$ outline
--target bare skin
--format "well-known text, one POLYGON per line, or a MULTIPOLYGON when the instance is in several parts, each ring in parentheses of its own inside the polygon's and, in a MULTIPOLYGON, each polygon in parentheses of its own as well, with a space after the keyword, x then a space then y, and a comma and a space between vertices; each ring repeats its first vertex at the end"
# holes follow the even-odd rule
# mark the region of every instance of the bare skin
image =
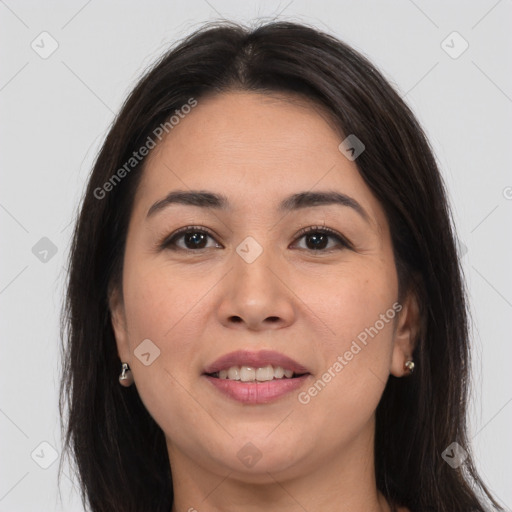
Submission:
POLYGON ((150 154, 135 200, 126 244, 122 296, 118 289, 111 294, 110 305, 120 360, 129 363, 141 399, 166 436, 175 494, 172 512, 254 512, 276 510, 283 512, 386 512, 392 509, 376 488, 373 447, 375 412, 389 375, 407 376, 404 364, 412 354, 418 323, 418 306, 412 293, 401 302, 399 312, 392 306, 398 302, 398 283, 388 224, 382 207, 359 175, 356 165, 337 149, 343 138, 314 106, 296 99, 245 92, 231 92, 202 100, 150 154), (204 368, 220 356, 238 349, 279 351, 307 367, 310 374, 301 388, 267 404, 244 404, 226 396, 205 379, 204 368), (369 215, 367 221, 352 207, 327 204, 280 213, 278 204, 293 193, 335 191, 353 197, 369 215), (168 205, 147 217, 150 207, 174 190, 200 190, 226 195, 230 208, 225 210, 178 204, 168 205), (184 235, 165 248, 158 248, 158 242, 187 225, 209 230, 199 248, 184 235), (161 354, 147 367, 133 352, 145 338, 159 348, 161 354), (331 228, 352 243, 349 249, 329 234, 315 243, 314 232, 302 236, 300 229, 312 226, 331 228), (249 264, 235 249, 250 235, 264 251, 249 264), (384 324, 352 357, 346 355, 365 328, 384 324), (248 468, 237 455, 250 441, 262 457, 248 468), (308 390, 330 369, 331 379, 317 394, 308 390), (341 371, 332 370, 340 355, 344 362, 341 371))

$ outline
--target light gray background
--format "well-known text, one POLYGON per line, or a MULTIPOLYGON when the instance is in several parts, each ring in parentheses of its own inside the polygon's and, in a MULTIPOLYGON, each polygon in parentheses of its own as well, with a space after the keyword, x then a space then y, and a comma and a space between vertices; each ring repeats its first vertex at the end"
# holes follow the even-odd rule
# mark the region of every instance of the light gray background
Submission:
MULTIPOLYGON (((59 317, 73 216, 98 149, 120 105, 144 69, 172 43, 206 21, 223 17, 244 22, 262 17, 309 22, 337 36, 368 56, 405 97, 429 136, 448 186, 460 243, 467 249, 463 261, 474 320, 474 383, 470 414, 470 430, 476 461, 486 482, 509 509, 512 504, 510 457, 511 449, 512 404, 510 322, 512 310, 512 246, 510 225, 512 216, 511 133, 512 107, 511 38, 512 0, 460 2, 399 0, 392 2, 335 0, 238 2, 227 0, 182 0, 174 2, 78 1, 47 2, 0 0, 1 66, 0 70, 1 152, 0 224, 2 232, 0 276, 1 337, 0 382, 0 511, 83 511, 68 475, 62 479, 62 503, 57 496, 57 460, 45 470, 38 465, 51 462, 51 448, 39 443, 48 442, 60 455, 61 443, 56 394, 60 377, 59 317), (440 44, 455 30, 469 43, 469 48, 456 59, 448 55, 440 44), (47 237, 57 246, 57 253, 43 263, 31 250, 42 237, 47 237), (49 38, 41 43, 42 32, 47 30, 60 46, 45 60, 31 48, 32 42, 49 49, 49 38)), ((447 39, 454 52, 462 46, 447 39)))

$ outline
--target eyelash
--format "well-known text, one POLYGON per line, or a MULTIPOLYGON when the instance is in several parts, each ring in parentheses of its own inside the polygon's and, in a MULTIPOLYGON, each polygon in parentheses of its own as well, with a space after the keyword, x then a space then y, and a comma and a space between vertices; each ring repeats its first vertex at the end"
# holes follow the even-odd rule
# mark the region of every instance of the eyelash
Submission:
MULTIPOLYGON (((210 248, 193 249, 189 249, 176 246, 176 241, 184 235, 188 233, 199 233, 206 234, 212 238, 216 238, 211 231, 206 228, 198 226, 186 226, 178 230, 171 235, 166 237, 156 245, 161 249, 179 250, 191 253, 195 252, 198 253, 210 248)), ((325 234, 337 240, 341 246, 337 249, 339 250, 343 248, 349 249, 353 249, 352 244, 345 238, 337 232, 324 226, 311 226, 300 230, 297 236, 296 241, 308 234, 315 233, 325 234)), ((309 251, 317 253, 324 252, 331 252, 334 248, 329 249, 320 249, 316 250, 312 249, 305 249, 309 251)))

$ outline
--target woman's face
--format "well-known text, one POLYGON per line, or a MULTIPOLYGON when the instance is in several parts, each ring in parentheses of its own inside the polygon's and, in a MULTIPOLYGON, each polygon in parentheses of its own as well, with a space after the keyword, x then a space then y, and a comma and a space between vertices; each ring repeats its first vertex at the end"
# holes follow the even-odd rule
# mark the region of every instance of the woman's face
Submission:
POLYGON ((389 229, 383 209, 359 175, 355 162, 337 147, 343 140, 313 105, 255 93, 235 92, 200 100, 150 154, 134 201, 125 250, 122 298, 112 295, 111 307, 119 357, 130 365, 141 400, 166 435, 171 464, 188 464, 222 475, 229 473, 247 481, 265 480, 267 474, 293 476, 372 453, 374 413, 390 373, 403 376, 403 365, 412 352, 414 302, 398 303, 398 285, 389 229), (161 201, 177 190, 185 196, 197 191, 223 197, 226 205, 219 207, 216 200, 161 201), (219 358, 237 351, 247 351, 233 356, 212 367, 219 358), (288 378, 290 369, 305 376, 288 378), (192 225, 173 239, 172 233, 192 225), (302 228, 315 228, 308 234, 301 234, 302 228), (205 374, 224 369, 218 376, 205 374), (323 199, 312 194, 332 194, 323 199))

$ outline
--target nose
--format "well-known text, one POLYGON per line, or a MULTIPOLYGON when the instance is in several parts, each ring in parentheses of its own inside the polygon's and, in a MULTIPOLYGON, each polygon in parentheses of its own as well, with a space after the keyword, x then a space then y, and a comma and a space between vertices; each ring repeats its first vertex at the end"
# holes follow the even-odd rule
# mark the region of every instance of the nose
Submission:
POLYGON ((264 250, 256 260, 249 263, 235 252, 231 270, 221 284, 221 301, 217 312, 220 322, 226 327, 257 331, 282 328, 294 323, 296 312, 294 301, 296 297, 272 255, 270 250, 264 250))

